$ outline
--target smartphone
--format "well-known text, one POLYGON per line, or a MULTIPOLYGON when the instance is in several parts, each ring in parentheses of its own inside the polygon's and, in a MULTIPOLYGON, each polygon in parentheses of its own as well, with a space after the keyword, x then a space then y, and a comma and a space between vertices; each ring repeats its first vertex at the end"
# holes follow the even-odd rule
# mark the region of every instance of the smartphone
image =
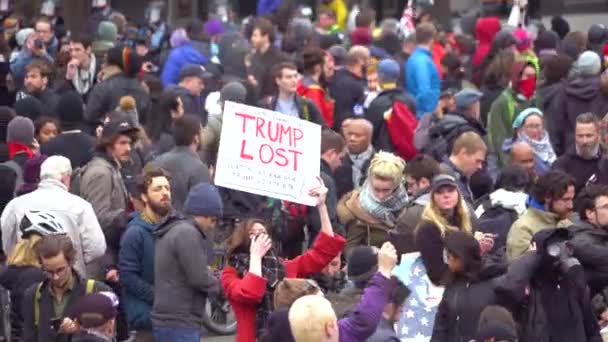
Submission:
POLYGON ((60 331, 59 330, 63 321, 63 318, 54 318, 52 319, 51 320, 51 324, 52 328, 56 331, 60 331))

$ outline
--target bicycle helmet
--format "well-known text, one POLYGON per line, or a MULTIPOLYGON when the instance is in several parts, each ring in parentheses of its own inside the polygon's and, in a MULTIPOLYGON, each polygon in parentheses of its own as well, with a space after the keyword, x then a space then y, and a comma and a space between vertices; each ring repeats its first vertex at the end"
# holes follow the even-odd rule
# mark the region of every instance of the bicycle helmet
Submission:
POLYGON ((37 234, 43 236, 54 234, 64 234, 66 233, 62 223, 63 221, 54 213, 47 211, 27 210, 22 220, 20 226, 21 238, 25 239, 33 234, 37 234))

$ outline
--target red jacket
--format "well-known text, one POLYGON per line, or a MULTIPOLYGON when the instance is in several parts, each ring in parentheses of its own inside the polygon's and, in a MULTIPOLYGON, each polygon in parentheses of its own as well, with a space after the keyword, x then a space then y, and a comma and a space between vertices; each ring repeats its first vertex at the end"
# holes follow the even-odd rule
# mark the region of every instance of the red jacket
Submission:
MULTIPOLYGON (((237 322, 237 329, 236 342, 256 342, 256 307, 261 301, 266 290, 266 279, 250 273, 241 278, 235 268, 229 266, 225 266, 222 274, 221 281, 225 294, 234 311, 237 322)), ((305 278, 322 270, 335 257, 341 252, 346 242, 344 238, 336 234, 332 237, 324 233, 320 233, 312 248, 294 259, 284 261, 285 272, 287 278, 305 278)))
POLYGON ((309 99, 315 103, 328 126, 329 127, 333 127, 334 105, 336 101, 329 99, 324 88, 309 78, 305 78, 298 82, 297 93, 301 96, 309 99))

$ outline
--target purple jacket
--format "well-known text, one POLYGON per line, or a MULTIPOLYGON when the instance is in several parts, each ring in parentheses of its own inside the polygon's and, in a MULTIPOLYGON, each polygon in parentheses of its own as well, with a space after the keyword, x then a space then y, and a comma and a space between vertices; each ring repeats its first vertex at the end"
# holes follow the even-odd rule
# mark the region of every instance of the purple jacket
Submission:
POLYGON ((381 319, 384 308, 389 299, 389 295, 392 291, 396 283, 396 279, 387 279, 379 273, 375 273, 377 274, 371 279, 355 309, 346 317, 338 321, 339 331, 339 342, 349 342, 366 341, 369 337, 373 335, 381 319))

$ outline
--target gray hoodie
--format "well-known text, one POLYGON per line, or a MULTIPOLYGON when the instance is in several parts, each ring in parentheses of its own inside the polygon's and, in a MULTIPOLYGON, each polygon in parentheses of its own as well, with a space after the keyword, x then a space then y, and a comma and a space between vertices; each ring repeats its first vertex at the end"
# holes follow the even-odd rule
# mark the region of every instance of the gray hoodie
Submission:
POLYGON ((202 315, 207 294, 219 291, 219 282, 210 272, 208 268, 212 243, 191 219, 173 216, 166 220, 157 227, 154 233, 156 239, 155 244, 154 270, 155 276, 154 303, 151 317, 154 327, 185 328, 200 328, 202 323, 202 315))

